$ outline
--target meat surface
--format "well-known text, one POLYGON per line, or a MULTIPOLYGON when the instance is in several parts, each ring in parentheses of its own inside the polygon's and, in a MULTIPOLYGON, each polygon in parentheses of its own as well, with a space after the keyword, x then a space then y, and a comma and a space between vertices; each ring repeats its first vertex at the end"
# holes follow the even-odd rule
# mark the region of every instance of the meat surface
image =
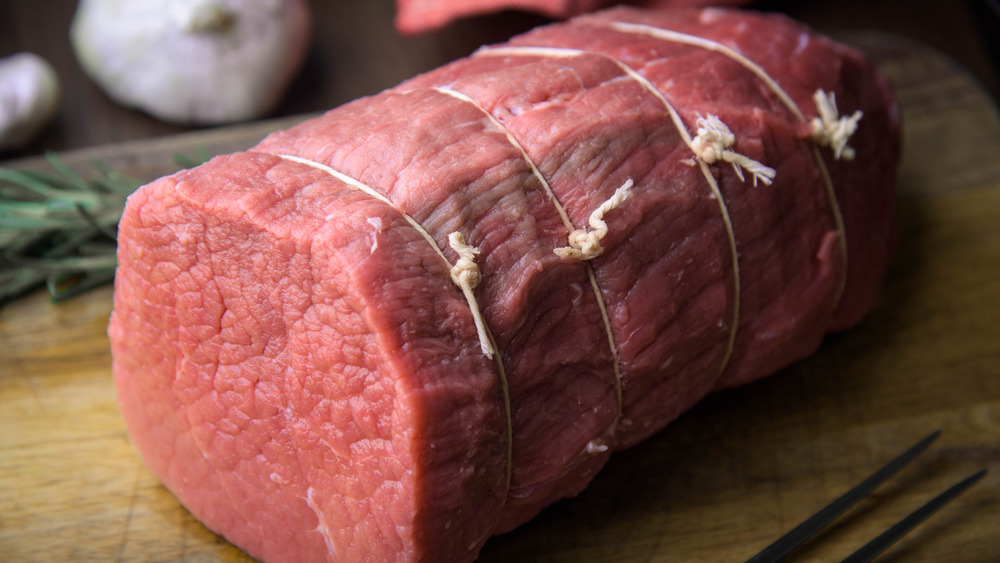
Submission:
POLYGON ((889 255, 892 227, 892 189, 899 146, 899 112, 885 82, 861 55, 780 16, 716 9, 661 12, 619 7, 527 33, 268 137, 251 151, 221 157, 145 186, 130 198, 120 226, 115 305, 109 329, 119 401, 135 442, 149 467, 197 518, 253 556, 268 561, 471 561, 490 536, 517 527, 550 503, 583 490, 612 453, 651 436, 712 390, 754 381, 815 351, 825 333, 853 325, 876 304, 889 255))
POLYGON ((603 7, 624 3, 652 9, 666 9, 691 8, 709 6, 734 6, 750 4, 750 0, 633 0, 626 2, 617 2, 613 0, 396 0, 396 29, 403 33, 414 34, 432 31, 460 18, 506 10, 520 10, 533 12, 552 18, 563 19, 593 11, 603 7))

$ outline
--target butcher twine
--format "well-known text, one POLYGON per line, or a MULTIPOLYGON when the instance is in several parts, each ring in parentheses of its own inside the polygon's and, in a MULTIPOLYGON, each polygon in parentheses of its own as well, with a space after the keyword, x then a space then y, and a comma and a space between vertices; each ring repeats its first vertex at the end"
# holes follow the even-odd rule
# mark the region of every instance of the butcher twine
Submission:
MULTIPOLYGON (((471 105, 486 116, 495 127, 504 133, 508 141, 519 153, 542 188, 546 196, 553 204, 567 230, 568 238, 576 229, 566 211, 553 192, 550 185, 522 146, 504 125, 497 120, 492 114, 467 95, 449 87, 439 86, 432 89, 462 101, 471 105)), ((588 278, 600 312, 612 358, 613 372, 615 380, 615 389, 617 405, 617 412, 615 421, 611 425, 612 430, 617 427, 617 422, 621 419, 623 400, 621 377, 617 348, 614 338, 608 313, 592 267, 589 263, 585 263, 588 278)), ((625 183, 629 186, 626 191, 631 188, 631 179, 625 183)))
POLYGON ((568 237, 569 246, 554 249, 554 253, 563 258, 574 258, 580 260, 590 260, 599 256, 603 253, 603 248, 600 243, 608 233, 607 223, 603 219, 605 214, 614 209, 630 197, 633 181, 629 178, 613 195, 590 214, 588 224, 594 230, 576 229, 570 232, 568 237))
MULTIPOLYGON (((733 305, 726 351, 721 362, 720 373, 725 367, 734 347, 739 318, 740 292, 740 275, 735 235, 726 205, 717 181, 707 166, 708 162, 703 157, 713 158, 712 164, 718 159, 713 150, 718 147, 720 153, 728 149, 725 139, 719 140, 714 138, 722 132, 717 126, 715 131, 706 130, 698 142, 691 136, 678 112, 659 90, 643 76, 621 61, 605 54, 569 48, 506 46, 502 47, 480 49, 473 55, 482 56, 503 56, 507 55, 547 57, 554 58, 590 55, 603 58, 618 66, 620 70, 654 96, 662 103, 683 140, 698 160, 701 172, 719 206, 720 214, 728 237, 733 271, 733 305), (714 154, 708 154, 705 145, 711 145, 714 154)), ((762 168, 767 168, 746 157, 732 153, 762 168)))
POLYGON ((323 171, 354 189, 358 190, 393 208, 422 236, 449 267, 451 279, 462 291, 467 301, 474 320, 483 354, 494 360, 497 367, 502 389, 506 420, 507 437, 506 467, 505 472, 506 488, 509 489, 512 476, 512 440, 513 432, 509 388, 503 363, 499 355, 495 353, 496 345, 491 333, 483 318, 473 290, 481 282, 481 275, 474 259, 480 250, 467 244, 462 233, 452 232, 449 236, 450 247, 459 255, 459 259, 453 266, 435 240, 423 226, 408 214, 396 208, 388 198, 370 186, 319 162, 292 155, 281 154, 280 158, 309 166, 323 171))
MULTIPOLYGON (((844 222, 831 177, 817 146, 830 147, 838 160, 842 155, 849 160, 853 155, 853 150, 846 146, 848 137, 855 131, 862 114, 858 111, 849 117, 839 117, 833 95, 818 89, 814 94, 814 102, 820 115, 819 120, 808 121, 797 105, 785 91, 757 64, 738 52, 718 42, 701 37, 648 25, 623 22, 612 22, 606 26, 624 33, 647 35, 661 40, 690 45, 717 52, 740 64, 761 79, 793 115, 802 122, 809 123, 811 128, 811 138, 815 144, 812 149, 814 160, 823 179, 835 224, 838 231, 838 244, 846 263, 848 257, 844 222)), ((837 292, 837 301, 841 297, 846 286, 847 270, 845 266, 837 292)))
POLYGON ((451 247, 459 256, 459 260, 451 268, 450 273, 452 281, 462 290, 469 304, 479 336, 481 348, 484 354, 492 359, 495 353, 495 345, 481 313, 473 291, 481 281, 481 275, 474 259, 480 253, 479 248, 467 244, 463 235, 456 231, 449 234, 449 243, 451 247))
POLYGON ((835 93, 827 93, 822 90, 817 90, 814 94, 813 98, 820 115, 811 120, 811 138, 820 145, 830 147, 836 159, 853 160, 855 156, 855 152, 853 148, 847 145, 848 139, 856 130, 863 113, 860 109, 850 116, 840 117, 837 107, 835 93))
MULTIPOLYGON (((745 167, 754 177, 754 183, 761 181, 769 185, 774 176, 774 170, 730 150, 736 139, 724 122, 713 116, 699 119, 697 136, 692 138, 675 108, 653 84, 622 61, 608 55, 567 48, 506 46, 480 49, 473 56, 510 56, 571 57, 589 53, 612 61, 628 75, 660 100, 668 112, 682 138, 696 156, 703 175, 717 200, 729 239, 734 276, 733 293, 733 311, 727 348, 720 364, 719 373, 725 369, 731 357, 739 324, 740 294, 740 275, 735 235, 729 214, 717 182, 706 166, 721 159, 732 164, 739 178, 745 182, 742 172, 745 167)), ((820 118, 810 123, 813 156, 823 180, 833 219, 839 234, 839 246, 846 263, 847 249, 843 218, 828 169, 816 146, 831 147, 836 158, 851 158, 854 151, 847 146, 847 140, 856 129, 861 112, 845 118, 839 117, 833 96, 819 89, 814 96, 820 118)), ((805 116, 791 98, 760 66, 741 54, 717 42, 700 37, 646 25, 614 22, 609 27, 622 32, 649 35, 662 40, 682 43, 718 52, 739 63, 761 79, 798 120, 806 122, 805 116)), ((588 272, 600 306, 614 357, 619 400, 621 406, 621 379, 617 352, 606 311, 592 269, 588 265, 588 272)), ((546 182, 523 149, 508 132, 506 137, 521 151, 566 223, 569 219, 546 182)), ((838 301, 846 285, 846 266, 837 291, 838 301)), ((474 104, 480 106, 463 94, 439 88, 474 104)), ((491 114, 480 107, 501 130, 507 131, 491 114)))
POLYGON ((747 170, 753 177, 753 185, 757 185, 758 180, 767 185, 771 184, 776 174, 775 170, 736 152, 729 150, 735 142, 735 136, 728 127, 717 116, 710 114, 706 117, 699 117, 695 123, 698 127, 697 134, 691 144, 691 148, 700 159, 709 164, 714 163, 719 160, 731 163, 736 174, 741 181, 745 181, 743 169, 747 170))
MULTIPOLYGON (((690 45, 720 53, 737 62, 759 77, 768 87, 797 118, 804 122, 806 118, 797 105, 778 83, 774 80, 757 64, 737 51, 718 42, 705 38, 650 25, 621 22, 612 22, 607 27, 627 33, 648 35, 662 40, 690 45)), ((838 160, 842 157, 847 160, 853 159, 853 150, 846 146, 847 140, 855 131, 863 113, 858 111, 848 117, 839 117, 834 94, 818 89, 813 98, 820 116, 810 122, 812 133, 811 137, 817 144, 831 148, 838 160)))

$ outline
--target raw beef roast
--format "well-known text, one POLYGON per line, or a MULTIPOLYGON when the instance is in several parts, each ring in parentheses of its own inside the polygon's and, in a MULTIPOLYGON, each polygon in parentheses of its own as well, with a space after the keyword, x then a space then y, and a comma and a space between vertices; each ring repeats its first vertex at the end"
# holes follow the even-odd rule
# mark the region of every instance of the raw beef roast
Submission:
POLYGON ((875 305, 888 258, 900 115, 886 84, 857 52, 816 35, 785 17, 723 10, 655 12, 618 8, 536 30, 271 136, 249 152, 225 156, 147 185, 130 198, 119 232, 120 261, 110 331, 119 401, 135 442, 150 468, 197 518, 252 555, 267 561, 470 561, 489 537, 520 525, 548 504, 581 491, 614 451, 646 439, 712 390, 753 381, 813 352, 827 331, 851 326, 875 305))
POLYGON ((619 2, 615 0, 396 0, 397 10, 395 20, 396 28, 403 33, 413 34, 431 31, 447 24, 459 18, 507 10, 521 10, 533 12, 552 18, 563 19, 592 11, 615 4, 624 3, 656 9, 691 8, 709 6, 734 6, 750 4, 750 0, 630 0, 626 2, 619 2))

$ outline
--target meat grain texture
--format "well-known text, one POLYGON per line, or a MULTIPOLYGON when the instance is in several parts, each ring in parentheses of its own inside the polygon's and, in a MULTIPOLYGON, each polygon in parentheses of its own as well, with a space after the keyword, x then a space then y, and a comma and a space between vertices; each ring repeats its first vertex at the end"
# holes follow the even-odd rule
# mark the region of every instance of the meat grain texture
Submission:
POLYGON ((119 230, 119 266, 110 330, 119 403, 136 444, 149 467, 198 519, 253 556, 266 561, 472 561, 489 536, 513 529, 554 501, 580 493, 613 453, 655 433, 711 391, 758 379, 815 351, 826 331, 848 328, 876 305, 889 254, 900 115, 888 87, 861 55, 780 16, 722 10, 654 12, 617 8, 538 29, 269 137, 251 151, 222 157, 151 183, 131 196, 119 230), (590 215, 626 186, 605 210, 606 236, 590 235, 603 252, 566 251, 570 230, 601 231, 590 215), (835 94, 839 111, 822 124, 816 91, 835 94), (469 270, 468 298, 453 267, 469 270), (452 245, 456 232, 479 251, 452 245))

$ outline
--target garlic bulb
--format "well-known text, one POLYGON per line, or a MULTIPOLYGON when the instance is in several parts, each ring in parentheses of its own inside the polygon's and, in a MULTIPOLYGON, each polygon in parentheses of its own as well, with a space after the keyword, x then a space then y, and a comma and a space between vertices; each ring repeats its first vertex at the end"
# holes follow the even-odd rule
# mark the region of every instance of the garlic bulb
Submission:
POLYGON ((180 123, 213 124, 240 121, 260 117, 278 102, 304 59, 309 36, 310 16, 304 0, 80 0, 70 30, 73 48, 83 68, 111 98, 125 105, 141 109, 162 120, 180 123))
POLYGON ((60 94, 59 81, 54 70, 48 62, 33 53, 18 53, 0 60, 0 149, 17 148, 32 140, 51 119, 58 105, 60 94))

